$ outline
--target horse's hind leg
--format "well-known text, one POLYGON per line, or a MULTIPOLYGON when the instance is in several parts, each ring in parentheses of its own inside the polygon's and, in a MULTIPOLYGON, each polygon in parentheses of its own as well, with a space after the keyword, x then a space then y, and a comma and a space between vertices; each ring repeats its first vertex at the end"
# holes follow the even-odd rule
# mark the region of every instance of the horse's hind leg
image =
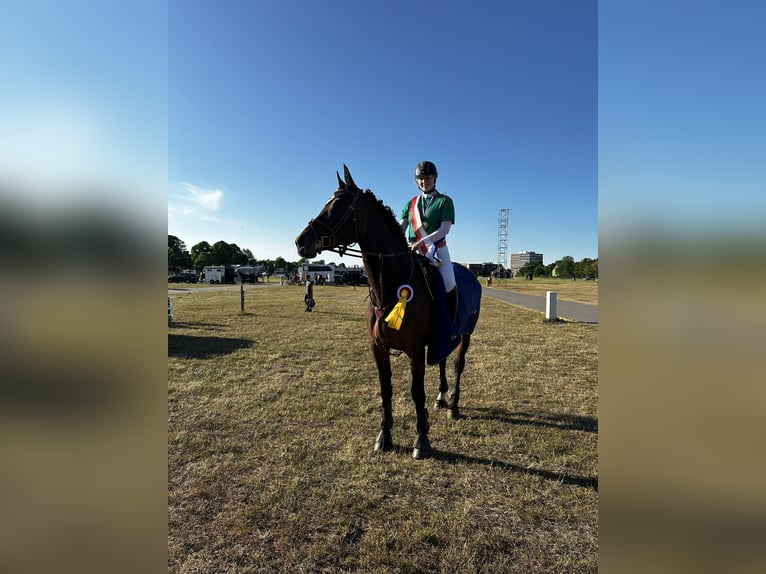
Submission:
POLYGON ((460 418, 459 410, 460 388, 461 377, 465 366, 465 359, 470 343, 470 335, 465 334, 461 336, 461 341, 456 351, 456 357, 454 362, 455 376, 455 385, 454 390, 450 394, 448 406, 448 418, 455 420, 460 418))
POLYGON ((374 450, 383 452, 393 450, 393 445, 391 430, 393 425, 392 404, 392 395, 393 391, 391 382, 392 376, 390 357, 387 351, 379 346, 373 343, 372 348, 378 372, 380 386, 382 410, 381 423, 381 429, 376 440, 374 450))
POLYGON ((439 391, 433 408, 437 410, 449 407, 448 406, 447 398, 448 384, 446 373, 446 359, 439 362, 439 381, 440 379, 439 391))

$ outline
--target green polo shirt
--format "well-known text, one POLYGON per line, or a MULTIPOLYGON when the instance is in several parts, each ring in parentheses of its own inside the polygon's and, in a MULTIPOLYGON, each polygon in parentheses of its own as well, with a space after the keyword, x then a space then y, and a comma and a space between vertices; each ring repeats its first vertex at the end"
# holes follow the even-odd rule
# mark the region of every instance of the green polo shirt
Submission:
MULTIPOLYGON (((424 200, 423 194, 421 193, 417 202, 417 207, 420 211, 420 216, 427 234, 433 233, 440 227, 443 221, 455 222, 455 213, 453 200, 448 196, 435 191, 431 193, 435 196, 429 203, 429 198, 424 200), (428 204, 424 213, 424 209, 426 203, 428 204)), ((410 200, 405 205, 401 213, 400 219, 404 217, 408 222, 407 235, 408 239, 411 243, 416 241, 415 233, 410 222, 410 200)))

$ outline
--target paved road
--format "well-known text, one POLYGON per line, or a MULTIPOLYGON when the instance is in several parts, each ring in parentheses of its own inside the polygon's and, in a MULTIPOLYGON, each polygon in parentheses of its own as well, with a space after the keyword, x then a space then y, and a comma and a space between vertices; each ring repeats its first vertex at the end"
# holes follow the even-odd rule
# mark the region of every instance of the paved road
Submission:
MULTIPOLYGON (((546 307, 546 297, 519 293, 502 289, 496 289, 489 287, 482 287, 482 297, 488 297, 521 307, 538 311, 544 314, 546 307)), ((598 324, 598 306, 594 305, 564 301, 557 297, 557 317, 572 321, 598 324)))

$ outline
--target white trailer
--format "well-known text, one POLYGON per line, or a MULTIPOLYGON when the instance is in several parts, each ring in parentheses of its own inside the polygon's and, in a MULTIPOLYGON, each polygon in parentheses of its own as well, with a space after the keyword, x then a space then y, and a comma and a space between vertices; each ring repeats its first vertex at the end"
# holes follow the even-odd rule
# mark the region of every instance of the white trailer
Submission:
POLYGON ((207 266, 203 268, 200 279, 200 282, 204 283, 219 284, 225 282, 226 273, 225 266, 207 266))

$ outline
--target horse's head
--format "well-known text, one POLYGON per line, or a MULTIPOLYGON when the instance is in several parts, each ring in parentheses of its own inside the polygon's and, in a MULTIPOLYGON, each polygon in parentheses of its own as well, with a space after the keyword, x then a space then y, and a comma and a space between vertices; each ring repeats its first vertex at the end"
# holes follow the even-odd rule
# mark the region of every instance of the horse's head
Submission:
POLYGON ((342 249, 358 241, 357 235, 355 207, 363 191, 354 182, 347 167, 344 164, 344 181, 336 171, 338 182, 338 187, 317 216, 313 218, 295 240, 298 253, 302 258, 314 258, 320 251, 338 248, 342 249))

